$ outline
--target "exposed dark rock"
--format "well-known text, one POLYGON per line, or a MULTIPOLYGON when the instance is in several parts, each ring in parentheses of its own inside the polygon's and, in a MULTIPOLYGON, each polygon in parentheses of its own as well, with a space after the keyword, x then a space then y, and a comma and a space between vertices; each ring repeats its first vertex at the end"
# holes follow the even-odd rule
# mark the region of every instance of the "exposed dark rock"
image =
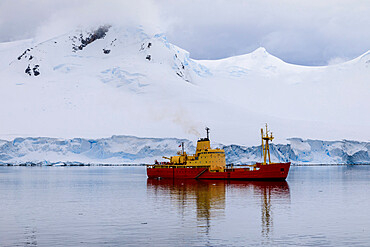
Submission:
POLYGON ((147 55, 146 58, 146 59, 150 61, 151 59, 151 55, 147 55))
POLYGON ((31 75, 31 69, 29 65, 28 66, 25 71, 25 73, 29 75, 30 77, 31 75))
POLYGON ((30 64, 29 64, 26 69, 25 72, 27 74, 30 76, 32 76, 32 71, 33 73, 33 75, 36 76, 40 75, 39 69, 39 65, 38 64, 34 65, 32 69, 31 68, 30 64))
POLYGON ((21 60, 21 58, 27 54, 28 51, 29 53, 30 49, 25 50, 17 59, 20 60, 21 60))
POLYGON ((32 54, 31 56, 30 54, 29 60, 32 60, 33 58, 32 54))
POLYGON ((147 45, 144 43, 141 44, 141 47, 139 51, 142 51, 146 49, 146 48, 150 48, 152 45, 151 41, 150 43, 149 41, 147 45))
POLYGON ((104 54, 109 54, 111 50, 107 49, 103 49, 104 54))
POLYGON ((34 76, 38 76, 40 74, 39 69, 39 65, 35 65, 33 69, 34 76))
POLYGON ((72 40, 78 40, 82 43, 79 45, 74 44, 73 49, 72 47, 73 51, 83 50, 81 49, 85 48, 88 45, 97 40, 97 39, 101 39, 105 37, 107 32, 110 30, 108 29, 112 26, 104 26, 100 27, 95 31, 87 36, 88 37, 84 38, 82 33, 78 39, 75 35, 72 40))

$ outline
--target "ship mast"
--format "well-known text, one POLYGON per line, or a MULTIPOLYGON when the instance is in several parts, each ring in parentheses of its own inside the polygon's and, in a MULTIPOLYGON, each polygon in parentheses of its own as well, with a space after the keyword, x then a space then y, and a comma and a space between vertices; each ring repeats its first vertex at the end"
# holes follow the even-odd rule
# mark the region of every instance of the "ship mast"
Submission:
POLYGON ((261 129, 262 145, 261 144, 263 159, 264 157, 263 165, 266 165, 267 163, 267 153, 268 155, 269 163, 271 163, 270 152, 269 148, 269 144, 268 142, 273 140, 275 138, 272 136, 272 132, 270 132, 270 136, 269 137, 269 132, 267 126, 267 122, 266 124, 266 130, 265 134, 262 127, 261 129))
POLYGON ((206 127, 205 129, 207 133, 207 138, 209 141, 209 132, 210 128, 206 127))

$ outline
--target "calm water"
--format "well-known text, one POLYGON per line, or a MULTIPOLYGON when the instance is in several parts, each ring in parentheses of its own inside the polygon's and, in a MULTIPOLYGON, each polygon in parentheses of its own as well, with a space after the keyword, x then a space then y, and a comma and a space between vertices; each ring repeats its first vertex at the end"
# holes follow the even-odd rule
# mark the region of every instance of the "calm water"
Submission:
POLYGON ((286 182, 248 182, 147 180, 144 167, 0 167, 0 246, 194 246, 257 246, 264 245, 285 246, 289 245, 320 246, 370 246, 370 166, 328 166, 324 167, 293 167, 286 182))

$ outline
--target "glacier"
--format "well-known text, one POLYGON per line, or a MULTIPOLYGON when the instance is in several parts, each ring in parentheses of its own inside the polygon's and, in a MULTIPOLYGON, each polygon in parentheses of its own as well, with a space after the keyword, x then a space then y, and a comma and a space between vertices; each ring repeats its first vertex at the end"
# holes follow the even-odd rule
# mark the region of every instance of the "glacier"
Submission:
POLYGON ((211 127, 213 140, 226 145, 236 144, 249 147, 258 145, 260 128, 267 122, 276 134, 276 142, 288 145, 287 139, 297 136, 305 140, 356 140, 366 142, 370 140, 370 132, 366 131, 370 118, 369 106, 370 92, 370 51, 356 58, 340 64, 325 66, 301 66, 287 63, 274 56, 262 47, 248 54, 216 60, 193 60, 189 52, 171 43, 164 33, 150 33, 142 27, 103 25, 97 27, 79 28, 46 40, 39 38, 0 44, 0 117, 0 139, 11 141, 17 137, 25 138, 42 136, 70 140, 79 137, 88 140, 98 140, 110 136, 138 136, 162 138, 174 137, 191 140, 200 136, 199 132, 206 126, 211 127))
MULTIPOLYGON (((68 139, 41 137, 16 138, 10 141, 0 140, 0 165, 78 165, 82 164, 97 165, 128 165, 151 164, 154 160, 163 161, 162 155, 168 157, 175 155, 180 151, 179 145, 183 142, 186 151, 191 154, 195 152, 195 144, 187 139, 165 138, 142 138, 131 136, 113 136, 109 138, 91 139, 78 138, 68 139)), ((291 162, 296 165, 303 164, 370 164, 370 142, 361 142, 348 140, 336 141, 306 140, 298 138, 290 138, 288 144, 270 144, 271 158, 272 162, 291 162)), ((261 146, 255 146, 249 147, 237 145, 225 145, 218 143, 213 145, 225 149, 226 159, 227 163, 232 163, 236 165, 245 164, 251 164, 261 161, 261 146)))

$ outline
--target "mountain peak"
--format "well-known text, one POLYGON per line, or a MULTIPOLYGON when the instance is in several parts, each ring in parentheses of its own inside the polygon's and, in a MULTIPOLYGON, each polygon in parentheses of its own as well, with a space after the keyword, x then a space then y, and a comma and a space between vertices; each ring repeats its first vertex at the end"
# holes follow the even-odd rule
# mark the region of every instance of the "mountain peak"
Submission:
MULTIPOLYGON (((173 70, 174 77, 179 77, 188 82, 191 81, 191 67, 192 63, 189 57, 189 53, 169 43, 164 33, 150 35, 141 27, 127 27, 107 25, 102 25, 97 27, 81 28, 77 29, 67 34, 56 37, 37 44, 22 51, 13 59, 12 66, 18 73, 24 73, 31 77, 37 77, 45 75, 58 74, 65 76, 74 72, 80 71, 84 74, 89 74, 110 71, 114 68, 107 69, 107 64, 111 63, 113 67, 117 67, 123 61, 127 60, 136 63, 136 68, 141 68, 145 71, 145 67, 150 66, 158 65, 165 70, 169 69, 173 70), (91 67, 99 68, 100 71, 91 71, 91 67)), ((104 81, 106 81, 106 73, 103 73, 104 81)), ((201 69, 196 69, 197 73, 201 69)))
POLYGON ((261 57, 266 58, 270 56, 271 56, 264 47, 260 47, 250 53, 245 55, 251 55, 253 57, 261 57))
POLYGON ((264 47, 260 47, 258 48, 251 53, 258 54, 269 54, 265 48, 264 47))

